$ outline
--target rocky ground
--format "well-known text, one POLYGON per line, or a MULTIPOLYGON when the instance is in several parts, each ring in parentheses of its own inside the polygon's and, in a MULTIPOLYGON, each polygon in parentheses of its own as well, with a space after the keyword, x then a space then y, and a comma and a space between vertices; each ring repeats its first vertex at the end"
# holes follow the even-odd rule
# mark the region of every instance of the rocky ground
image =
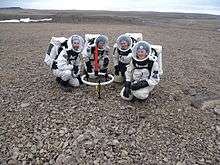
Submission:
POLYGON ((0 24, 0 123, 0 164, 42 164, 46 165, 75 164, 93 164, 97 165, 112 164, 135 164, 158 165, 215 165, 220 164, 220 70, 220 36, 218 19, 188 19, 186 14, 184 19, 174 19, 151 22, 147 21, 142 24, 135 25, 131 23, 121 24, 102 23, 98 24, 88 23, 77 24, 73 23, 14 23, 0 24), (135 100, 131 102, 123 101, 119 95, 122 85, 114 83, 102 88, 102 99, 98 99, 94 87, 83 85, 76 89, 71 93, 64 93, 59 87, 50 71, 43 61, 49 40, 53 36, 69 36, 76 33, 82 35, 89 33, 99 33, 106 34, 109 38, 111 47, 119 35, 125 32, 142 32, 145 40, 155 44, 163 45, 163 58, 164 74, 159 85, 154 89, 147 101, 135 100))

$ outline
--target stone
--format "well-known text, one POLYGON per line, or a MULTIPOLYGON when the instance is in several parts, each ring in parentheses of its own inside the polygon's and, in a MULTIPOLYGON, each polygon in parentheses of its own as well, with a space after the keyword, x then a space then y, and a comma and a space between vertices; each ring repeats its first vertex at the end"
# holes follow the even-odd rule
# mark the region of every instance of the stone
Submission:
POLYGON ((41 149, 40 152, 40 154, 43 154, 44 153, 44 149, 41 149))
POLYGON ((129 136, 130 135, 135 133, 137 131, 133 128, 130 128, 128 131, 129 136))
POLYGON ((28 154, 28 158, 31 159, 33 159, 34 155, 33 157, 33 154, 29 153, 31 154, 28 154))
POLYGON ((127 108, 128 109, 135 110, 135 107, 130 105, 127 105, 126 109, 127 108))
POLYGON ((54 159, 51 159, 49 162, 50 165, 54 165, 55 163, 54 159))
POLYGON ((8 165, 17 165, 18 162, 15 160, 12 159, 8 161, 8 165))
POLYGON ((23 108, 27 107, 31 104, 29 103, 22 103, 20 106, 23 108))
POLYGON ((13 159, 17 159, 17 158, 19 154, 19 149, 16 147, 13 148, 13 153, 12 157, 13 159))
POLYGON ((67 140, 65 143, 64 141, 63 148, 66 148, 68 145, 69 144, 67 140))
POLYGON ((218 124, 216 127, 216 131, 219 135, 220 133, 220 126, 218 124))
POLYGON ((99 158, 98 158, 93 162, 94 164, 95 165, 99 165, 99 163, 101 159, 99 158))
POLYGON ((185 161, 178 161, 176 165, 187 165, 185 161))
POLYGON ((119 141, 116 139, 115 138, 112 142, 112 145, 117 146, 115 145, 119 145, 119 141))
POLYGON ((72 155, 73 151, 71 149, 67 149, 66 152, 67 154, 72 155))
POLYGON ((84 135, 82 134, 78 136, 77 139, 78 142, 83 141, 84 137, 84 135))
POLYGON ((165 162, 168 162, 168 158, 164 157, 166 158, 163 158, 164 163, 165 162))
POLYGON ((122 158, 123 157, 127 157, 128 156, 128 152, 126 150, 122 150, 121 153, 122 158))
POLYGON ((62 154, 58 156, 56 160, 56 165, 59 165, 64 164, 65 160, 65 155, 62 154))
POLYGON ((107 158, 112 158, 113 156, 111 152, 109 151, 105 151, 105 154, 107 158))
POLYGON ((220 108, 215 107, 214 110, 215 114, 220 115, 220 108))
POLYGON ((87 150, 84 149, 80 150, 80 156, 83 158, 87 157, 86 156, 86 151, 87 150))

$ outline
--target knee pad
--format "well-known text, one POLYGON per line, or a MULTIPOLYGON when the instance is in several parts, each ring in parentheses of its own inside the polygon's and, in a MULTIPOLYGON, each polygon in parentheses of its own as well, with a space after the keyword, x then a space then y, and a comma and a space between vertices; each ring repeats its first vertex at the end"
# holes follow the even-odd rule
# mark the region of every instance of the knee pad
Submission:
POLYGON ((140 90, 136 90, 132 92, 135 97, 142 100, 147 99, 148 95, 149 97, 149 92, 143 91, 143 89, 138 89, 140 90))
POLYGON ((76 78, 72 78, 69 80, 69 84, 75 87, 79 86, 80 84, 79 80, 76 78))
POLYGON ((63 81, 67 81, 72 77, 71 72, 70 70, 65 70, 67 71, 62 71, 62 75, 61 78, 63 81))

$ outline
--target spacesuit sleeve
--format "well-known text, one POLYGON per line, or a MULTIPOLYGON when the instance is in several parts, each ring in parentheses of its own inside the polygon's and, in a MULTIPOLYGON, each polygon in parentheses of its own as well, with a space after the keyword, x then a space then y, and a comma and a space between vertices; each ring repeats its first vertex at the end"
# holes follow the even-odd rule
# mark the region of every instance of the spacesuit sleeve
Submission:
POLYGON ((75 74, 78 75, 80 74, 81 61, 80 57, 82 56, 78 56, 75 62, 75 66, 78 68, 78 72, 75 74))
POLYGON ((117 49, 117 44, 114 44, 113 48, 113 52, 112 57, 113 55, 113 60, 114 66, 118 65, 119 61, 119 55, 117 49))
POLYGON ((126 62, 127 61, 129 61, 130 62, 132 58, 132 53, 129 53, 127 56, 126 62))
POLYGON ((85 63, 89 61, 91 56, 91 49, 92 48, 88 47, 84 49, 86 50, 83 51, 82 57, 83 55, 83 60, 85 63))
POLYGON ((105 51, 103 55, 103 59, 108 58, 109 60, 109 56, 110 48, 107 46, 105 49, 105 51))
POLYGON ((57 54, 58 54, 57 47, 52 45, 51 43, 46 54, 44 61, 48 66, 50 66, 51 69, 54 60, 57 54))
POLYGON ((158 62, 155 61, 152 67, 151 74, 151 75, 149 79, 147 81, 149 85, 150 86, 154 86, 158 84, 160 80, 159 70, 159 66, 158 62))
POLYGON ((127 69, 125 73, 126 81, 127 81, 131 82, 132 80, 132 76, 134 68, 134 66, 132 62, 132 60, 128 66, 127 64, 127 69))
POLYGON ((58 57, 57 61, 56 59, 57 63, 57 66, 59 70, 64 70, 62 71, 67 70, 72 70, 73 69, 73 65, 69 64, 68 63, 67 59, 68 55, 67 55, 66 51, 63 50, 58 57))

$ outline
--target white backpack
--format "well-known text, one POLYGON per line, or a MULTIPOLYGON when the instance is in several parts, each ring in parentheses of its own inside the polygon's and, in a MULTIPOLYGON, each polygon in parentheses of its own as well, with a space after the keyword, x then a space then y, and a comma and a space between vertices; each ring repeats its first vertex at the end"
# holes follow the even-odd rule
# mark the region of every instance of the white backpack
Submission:
POLYGON ((44 61, 51 69, 53 64, 53 63, 58 57, 60 53, 63 49, 67 49, 67 41, 68 39, 64 37, 52 37, 50 41, 50 43, 48 47, 44 61))
POLYGON ((138 42, 138 41, 142 41, 143 40, 143 36, 142 33, 124 33, 127 35, 132 39, 133 45, 134 47, 134 44, 138 42))
POLYGON ((159 74, 162 75, 163 74, 162 63, 162 46, 160 45, 151 45, 151 48, 156 51, 156 53, 154 52, 157 58, 156 62, 157 61, 159 65, 159 74))

